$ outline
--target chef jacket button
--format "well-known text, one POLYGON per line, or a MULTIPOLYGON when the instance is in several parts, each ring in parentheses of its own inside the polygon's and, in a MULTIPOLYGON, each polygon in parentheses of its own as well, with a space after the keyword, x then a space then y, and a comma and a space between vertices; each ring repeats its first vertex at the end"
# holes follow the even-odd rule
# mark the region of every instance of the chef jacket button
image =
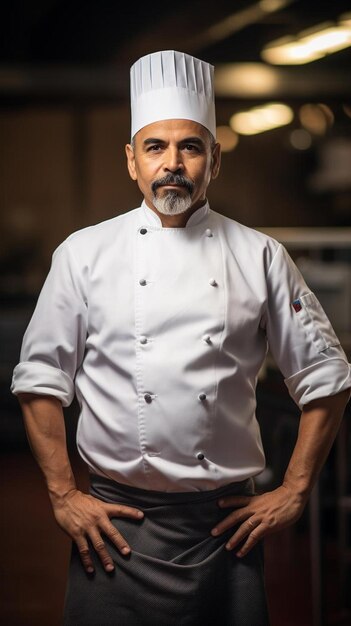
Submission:
POLYGON ((145 228, 141 228, 139 232, 141 233, 139 234, 145 235, 147 233, 147 229, 145 228))
POLYGON ((212 277, 209 281, 209 283, 213 286, 217 286, 217 281, 213 278, 212 277))
POLYGON ((207 397, 205 393, 203 392, 201 392, 198 396, 199 400, 203 401, 206 400, 206 396, 207 397))
POLYGON ((144 394, 144 399, 146 403, 150 403, 152 402, 152 398, 151 394, 147 393, 144 394))
POLYGON ((143 286, 145 286, 147 283, 146 279, 142 278, 139 280, 139 284, 143 286))
POLYGON ((205 232, 206 236, 208 237, 212 237, 213 235, 212 231, 210 230, 212 229, 207 228, 205 232))
POLYGON ((204 460, 205 457, 203 453, 199 453, 196 455, 198 460, 200 461, 204 460))
POLYGON ((146 336, 140 336, 139 340, 141 344, 146 344, 147 342, 148 341, 146 336))
POLYGON ((203 336, 203 340, 207 343, 211 343, 211 336, 208 334, 207 334, 203 336))

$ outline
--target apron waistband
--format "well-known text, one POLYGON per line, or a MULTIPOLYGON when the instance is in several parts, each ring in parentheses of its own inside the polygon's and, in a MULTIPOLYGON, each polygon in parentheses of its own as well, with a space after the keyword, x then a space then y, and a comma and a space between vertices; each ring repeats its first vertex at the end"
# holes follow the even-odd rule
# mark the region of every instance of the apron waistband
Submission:
POLYGON ((91 486, 90 491, 91 495, 108 502, 112 503, 116 501, 120 502, 126 500, 130 506, 147 506, 189 504, 208 502, 229 495, 254 495, 254 482, 252 478, 243 481, 230 483, 213 490, 199 491, 175 492, 166 492, 144 489, 120 483, 108 478, 92 473, 90 476, 91 486))

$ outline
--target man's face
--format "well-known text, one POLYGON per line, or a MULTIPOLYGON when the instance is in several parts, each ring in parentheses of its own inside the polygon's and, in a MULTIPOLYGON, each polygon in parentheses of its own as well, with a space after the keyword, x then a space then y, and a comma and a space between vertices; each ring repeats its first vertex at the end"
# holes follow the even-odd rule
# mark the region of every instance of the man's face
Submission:
POLYGON ((216 177, 219 169, 220 155, 219 143, 211 148, 211 140, 209 132, 200 124, 192 121, 191 120, 162 120, 146 126, 135 135, 134 146, 126 145, 129 172, 132 179, 136 180, 148 206, 169 215, 185 212, 188 208, 196 209, 204 204, 206 197, 206 191, 211 179, 216 177))

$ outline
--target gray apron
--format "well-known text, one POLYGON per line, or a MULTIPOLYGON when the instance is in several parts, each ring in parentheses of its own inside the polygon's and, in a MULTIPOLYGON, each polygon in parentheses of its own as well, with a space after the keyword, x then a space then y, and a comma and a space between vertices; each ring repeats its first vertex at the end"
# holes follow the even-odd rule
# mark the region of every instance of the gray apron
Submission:
POLYGON ((82 567, 77 547, 73 544, 64 614, 64 626, 268 626, 269 622, 263 579, 263 551, 261 545, 257 545, 242 559, 237 558, 234 551, 226 551, 225 543, 235 530, 231 529, 219 537, 211 537, 210 532, 217 522, 229 514, 230 509, 219 509, 217 501, 220 496, 253 493, 253 480, 232 484, 210 491, 182 492, 158 492, 126 486, 93 474, 91 478, 91 495, 106 502, 124 504, 144 510, 145 516, 141 522, 125 518, 115 518, 111 520, 131 546, 132 552, 128 557, 123 557, 110 541, 105 538, 106 545, 115 563, 115 571, 111 574, 105 572, 98 558, 92 549, 95 569, 95 575, 87 575, 82 567))

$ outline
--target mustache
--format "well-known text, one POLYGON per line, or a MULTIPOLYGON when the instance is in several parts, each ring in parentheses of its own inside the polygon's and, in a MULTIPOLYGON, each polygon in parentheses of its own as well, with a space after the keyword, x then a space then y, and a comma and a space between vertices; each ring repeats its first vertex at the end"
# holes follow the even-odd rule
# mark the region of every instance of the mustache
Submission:
POLYGON ((180 174, 169 174, 164 177, 160 179, 156 180, 152 183, 151 188, 154 194, 159 187, 167 185, 179 185, 185 187, 190 194, 193 192, 194 185, 191 181, 184 176, 180 174))

